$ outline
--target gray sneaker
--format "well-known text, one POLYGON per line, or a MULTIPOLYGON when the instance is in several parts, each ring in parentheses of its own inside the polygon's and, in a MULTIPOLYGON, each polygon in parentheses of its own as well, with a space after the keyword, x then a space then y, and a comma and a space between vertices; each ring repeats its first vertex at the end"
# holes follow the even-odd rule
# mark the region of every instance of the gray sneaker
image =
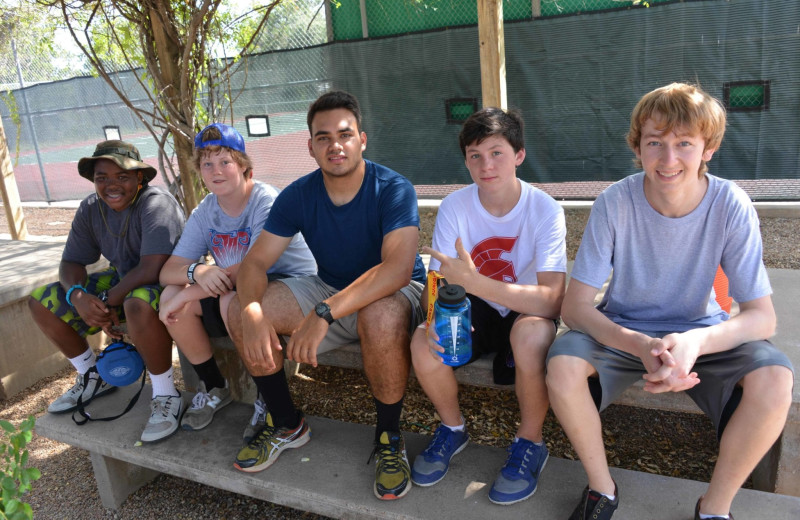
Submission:
POLYGON ((254 412, 250 421, 244 431, 243 438, 244 444, 249 444, 260 430, 266 426, 266 416, 267 414, 266 405, 260 395, 259 395, 254 403, 254 412))
POLYGON ((205 384, 201 381, 198 386, 197 392, 192 401, 191 407, 185 413, 181 421, 181 427, 185 430, 199 430, 204 428, 212 422, 214 415, 217 411, 230 403, 232 399, 227 380, 224 388, 215 387, 210 392, 206 392, 205 384))
POLYGON ((50 404, 47 411, 54 414, 71 412, 77 409, 78 396, 81 396, 83 405, 88 404, 93 399, 115 391, 118 388, 102 380, 94 366, 84 375, 80 374, 76 374, 75 384, 62 395, 50 404), (88 375, 88 381, 86 381, 88 375))
POLYGON ((151 401, 151 414, 143 432, 141 436, 141 442, 154 442, 165 438, 173 434, 178 429, 183 407, 182 397, 180 396, 156 396, 151 401))

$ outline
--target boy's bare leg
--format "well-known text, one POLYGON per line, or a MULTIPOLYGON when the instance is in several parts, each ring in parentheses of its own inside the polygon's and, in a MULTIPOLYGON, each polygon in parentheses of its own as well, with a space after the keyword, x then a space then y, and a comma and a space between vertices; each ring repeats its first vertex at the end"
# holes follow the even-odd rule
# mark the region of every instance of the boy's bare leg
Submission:
MULTIPOLYGON (((262 302, 262 309, 279 335, 288 335, 299 326, 304 317, 302 310, 290 289, 283 283, 277 281, 269 283, 262 302)), ((241 305, 238 296, 234 296, 230 301, 227 312, 229 334, 235 345, 250 375, 256 377, 274 374, 283 369, 284 359, 284 351, 273 348, 272 353, 276 368, 270 371, 264 367, 249 365, 242 355, 243 346, 241 312, 241 305)))
POLYGON ((701 512, 705 514, 728 514, 734 497, 748 476, 778 438, 784 426, 792 400, 793 377, 790 370, 781 366, 767 366, 756 370, 745 376, 741 382, 743 389, 742 399, 727 425, 722 436, 719 455, 708 490, 701 503, 701 512))
POLYGON ((611 495, 615 494, 615 486, 609 471, 603 442, 600 417, 591 395, 587 382, 587 378, 596 374, 594 368, 583 359, 565 355, 559 355, 551 358, 547 366, 547 375, 546 379, 550 403, 558 419, 580 459, 587 474, 590 488, 600 493, 611 495))
POLYGON ((406 297, 399 293, 377 300, 359 311, 357 325, 365 373, 370 385, 374 397, 382 403, 391 404, 400 401, 405 393, 411 363, 410 356, 410 338, 408 332, 411 315, 411 305, 406 297))
POLYGON ((416 329, 411 342, 412 360, 416 377, 424 391, 434 406, 441 419, 442 423, 448 426, 457 426, 461 424, 461 414, 458 399, 458 385, 452 368, 444 364, 438 354, 435 359, 429 347, 426 329, 416 329))
POLYGON ((38 301, 31 296, 28 300, 28 305, 35 322, 52 343, 69 359, 74 358, 86 352, 88 345, 85 339, 81 336, 65 322, 45 307, 38 301))
POLYGON ((128 327, 128 333, 133 343, 142 357, 149 372, 155 375, 162 374, 172 367, 172 339, 163 323, 159 320, 158 313, 145 301, 138 298, 127 298, 124 303, 125 316, 128 327))
POLYGON ((555 328, 552 320, 533 316, 520 316, 512 328, 510 337, 515 363, 515 389, 520 409, 521 421, 516 436, 538 443, 542 441, 542 429, 549 405, 549 401, 545 379, 545 365, 547 352, 555 337, 555 328))

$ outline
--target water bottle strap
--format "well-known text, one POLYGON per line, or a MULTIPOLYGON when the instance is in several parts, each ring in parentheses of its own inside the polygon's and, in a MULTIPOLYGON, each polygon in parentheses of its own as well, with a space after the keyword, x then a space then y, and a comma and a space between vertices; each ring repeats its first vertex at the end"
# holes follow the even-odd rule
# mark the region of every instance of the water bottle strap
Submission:
POLYGON ((439 283, 444 277, 439 272, 430 270, 427 277, 427 293, 428 297, 427 312, 427 325, 429 328, 433 320, 434 309, 434 305, 437 299, 439 283))

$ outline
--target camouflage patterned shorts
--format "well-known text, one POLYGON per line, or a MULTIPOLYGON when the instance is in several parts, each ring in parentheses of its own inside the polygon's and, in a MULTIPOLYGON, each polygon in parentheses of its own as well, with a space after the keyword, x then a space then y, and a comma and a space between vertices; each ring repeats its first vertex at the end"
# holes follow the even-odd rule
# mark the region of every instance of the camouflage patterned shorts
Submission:
MULTIPOLYGON (((66 302, 66 292, 58 281, 38 288, 31 293, 32 297, 38 301, 46 308, 66 323, 82 337, 94 334, 103 330, 97 327, 91 327, 85 323, 75 309, 66 302)), ((120 282, 120 278, 115 268, 111 268, 89 275, 85 285, 87 293, 97 295, 102 291, 110 289, 120 282)), ((125 299, 136 298, 146 301, 157 313, 162 289, 161 285, 145 285, 135 289, 126 295, 125 299)), ((125 321, 123 306, 113 308, 121 322, 125 321)))

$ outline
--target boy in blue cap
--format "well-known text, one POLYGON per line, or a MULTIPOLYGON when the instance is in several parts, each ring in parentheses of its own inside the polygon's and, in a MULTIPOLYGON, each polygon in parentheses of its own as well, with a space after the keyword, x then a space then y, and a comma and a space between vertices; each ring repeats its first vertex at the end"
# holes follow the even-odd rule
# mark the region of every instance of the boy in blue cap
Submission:
MULTIPOLYGON (((160 316, 179 348, 193 366, 200 380, 198 391, 180 423, 183 429, 198 430, 210 424, 215 413, 231 401, 230 387, 223 377, 213 356, 209 338, 227 336, 227 309, 235 290, 240 262, 260 233, 278 192, 274 187, 254 180, 252 162, 246 153, 244 140, 240 133, 228 125, 214 122, 195 136, 194 163, 210 193, 201 202, 190 216, 180 241, 161 271, 160 280, 164 287, 160 316), (208 265, 197 260, 210 251, 215 264, 208 265)), ((297 234, 292 239, 287 249, 267 274, 272 279, 316 273, 316 264, 301 235, 297 234)), ((257 399, 252 421, 245 428, 244 441, 249 442, 256 430, 263 426, 266 411, 262 401, 257 399)))

